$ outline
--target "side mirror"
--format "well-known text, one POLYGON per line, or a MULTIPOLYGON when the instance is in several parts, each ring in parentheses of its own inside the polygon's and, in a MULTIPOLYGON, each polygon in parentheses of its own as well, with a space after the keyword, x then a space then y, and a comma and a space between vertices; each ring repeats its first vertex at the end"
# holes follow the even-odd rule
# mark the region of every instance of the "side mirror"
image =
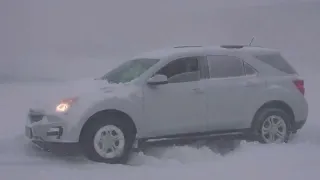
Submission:
POLYGON ((150 78, 147 82, 147 84, 151 85, 155 85, 166 84, 168 83, 168 79, 167 76, 160 74, 158 74, 150 78))

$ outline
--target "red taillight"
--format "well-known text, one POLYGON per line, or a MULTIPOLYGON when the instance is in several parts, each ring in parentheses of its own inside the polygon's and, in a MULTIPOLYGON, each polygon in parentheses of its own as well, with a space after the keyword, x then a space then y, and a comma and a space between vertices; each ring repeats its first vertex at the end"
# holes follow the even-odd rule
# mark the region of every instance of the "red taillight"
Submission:
POLYGON ((304 80, 295 80, 293 81, 298 90, 304 95, 305 93, 304 80))

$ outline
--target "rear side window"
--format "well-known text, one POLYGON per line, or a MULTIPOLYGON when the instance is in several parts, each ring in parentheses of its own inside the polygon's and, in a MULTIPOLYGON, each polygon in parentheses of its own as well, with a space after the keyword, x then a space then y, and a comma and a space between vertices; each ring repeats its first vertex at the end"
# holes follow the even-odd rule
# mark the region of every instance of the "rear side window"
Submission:
POLYGON ((235 77, 242 76, 244 75, 243 62, 239 59, 235 57, 229 56, 207 56, 207 58, 210 70, 210 76, 213 78, 218 78, 235 77))
POLYGON ((257 73, 255 69, 253 67, 246 63, 244 63, 245 74, 248 75, 252 75, 257 73))
POLYGON ((288 74, 297 74, 297 73, 293 67, 279 54, 268 54, 264 55, 260 55, 256 56, 256 58, 265 63, 280 71, 284 72, 288 74))

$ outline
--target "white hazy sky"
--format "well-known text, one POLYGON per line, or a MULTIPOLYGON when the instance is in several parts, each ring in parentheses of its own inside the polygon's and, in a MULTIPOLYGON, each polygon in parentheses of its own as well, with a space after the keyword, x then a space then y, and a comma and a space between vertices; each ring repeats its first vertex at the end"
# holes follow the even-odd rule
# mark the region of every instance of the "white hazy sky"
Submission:
POLYGON ((248 43, 252 36, 256 36, 255 44, 282 49, 303 72, 309 69, 305 62, 311 63, 311 66, 320 65, 318 56, 320 37, 320 1, 312 0, 212 0, 134 0, 129 1, 119 0, 56 0, 52 1, 46 0, 0 0, 0 82, 9 79, 19 80, 45 78, 75 78, 96 75, 106 72, 108 63, 115 64, 117 59, 126 58, 141 52, 163 47, 176 45, 197 44, 203 45, 210 44, 235 44, 248 43))

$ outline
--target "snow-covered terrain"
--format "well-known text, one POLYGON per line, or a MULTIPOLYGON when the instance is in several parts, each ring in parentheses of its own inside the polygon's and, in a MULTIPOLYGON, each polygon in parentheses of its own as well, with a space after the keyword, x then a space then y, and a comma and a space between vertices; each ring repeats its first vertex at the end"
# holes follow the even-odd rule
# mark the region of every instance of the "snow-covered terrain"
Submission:
MULTIPOLYGON (((108 6, 107 1, 79 1, 76 7, 72 1, 37 1, 26 3, 22 6, 18 6, 18 1, 0 1, 13 3, 17 12, 6 10, 0 12, 11 14, 15 22, 6 22, 0 27, 13 27, 3 30, 14 33, 9 36, 4 35, 0 43, 0 83, 15 82, 10 84, 0 84, 0 177, 4 180, 69 179, 83 179, 142 180, 146 179, 156 180, 173 179, 186 180, 203 179, 226 180, 268 180, 272 179, 291 180, 316 179, 320 177, 320 121, 319 117, 320 85, 319 60, 320 2, 296 3, 303 0, 297 0, 291 4, 280 4, 288 0, 274 0, 244 1, 254 6, 279 3, 279 5, 238 9, 234 6, 245 6, 245 3, 235 0, 214 0, 182 1, 173 5, 172 0, 156 1, 139 0, 126 6, 117 3, 113 6, 108 6), (72 77, 84 77, 105 72, 110 66, 103 66, 106 62, 86 58, 85 55, 99 54, 101 59, 105 59, 105 53, 113 56, 125 55, 169 45, 195 44, 247 43, 253 34, 257 37, 256 44, 281 49, 306 80, 306 94, 310 110, 307 124, 290 143, 279 145, 266 145, 242 142, 233 151, 212 146, 196 148, 191 146, 154 148, 142 153, 133 154, 128 165, 108 165, 91 162, 80 156, 68 157, 58 156, 32 148, 23 136, 25 119, 28 108, 42 99, 51 99, 66 91, 62 83, 54 81, 55 78, 72 77), (54 56, 50 51, 78 55, 72 57, 54 56), (213 9, 226 4, 232 5, 229 10, 213 9), (19 18, 25 8, 31 9, 27 17, 19 18), (116 21, 112 21, 120 9, 128 15, 119 16, 116 21), (153 8, 140 8, 139 2, 153 8), (25 23, 26 27, 19 26, 18 19, 25 23), (75 21, 78 15, 82 15, 81 21, 75 21), (37 56, 33 54, 38 51, 44 53, 37 56), (143 9, 140 14, 136 14, 138 8, 143 9), (27 24, 24 18, 33 20, 27 24), (220 151, 228 152, 221 155, 220 151), (155 34, 159 29, 160 35, 155 34)), ((6 18, 5 13, 0 18, 6 18)), ((107 64, 117 64, 111 61, 107 64)), ((6 6, 1 4, 0 8, 6 6)))

